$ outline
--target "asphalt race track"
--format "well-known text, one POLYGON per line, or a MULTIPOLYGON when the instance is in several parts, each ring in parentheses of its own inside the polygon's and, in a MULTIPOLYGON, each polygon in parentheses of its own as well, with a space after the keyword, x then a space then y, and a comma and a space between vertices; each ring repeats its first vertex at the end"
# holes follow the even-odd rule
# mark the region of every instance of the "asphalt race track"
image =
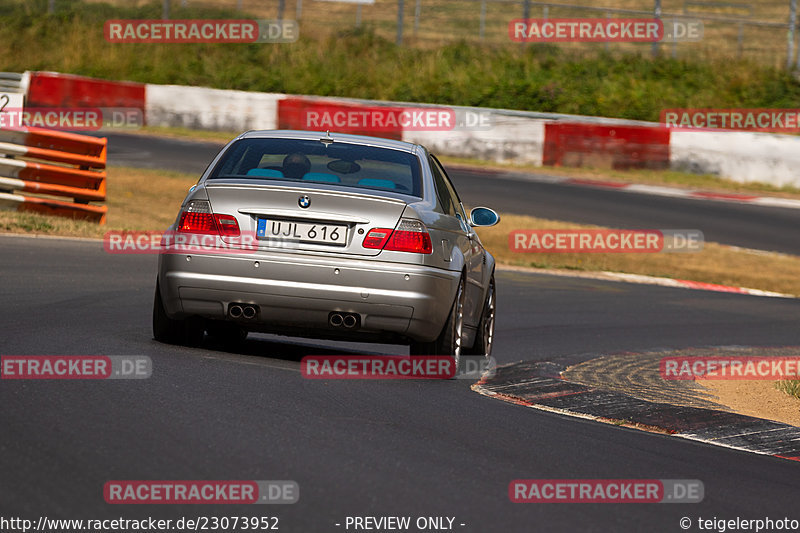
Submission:
MULTIPOLYGON (((800 225, 800 209, 778 208, 705 200, 652 196, 621 191, 525 180, 525 174, 458 168, 449 172, 464 203, 470 205, 485 205, 504 212, 588 224, 593 224, 626 229, 701 229, 708 241, 762 250, 800 254, 800 241, 795 233, 800 225)), ((201 174, 222 146, 214 143, 199 143, 180 140, 114 133, 106 135, 109 139, 109 163, 113 165, 166 169, 201 174)))
MULTIPOLYGON (((547 413, 486 398, 470 390, 471 381, 328 381, 303 379, 298 364, 304 354, 407 353, 404 347, 310 341, 254 334, 237 350, 208 342, 196 349, 155 343, 149 330, 157 259, 149 255, 108 255, 97 241, 0 236, 0 355, 147 355, 154 361, 150 380, 78 381, 0 381, 0 515, 30 518, 117 518, 227 516, 278 516, 282 532, 339 532, 347 516, 454 516, 456 532, 681 531, 680 518, 797 518, 800 465, 793 462, 547 413), (108 505, 103 500, 103 484, 109 480, 245 479, 297 481, 301 500, 293 505, 251 506, 180 506, 108 505), (705 500, 698 504, 512 504, 507 489, 511 480, 527 478, 699 479, 705 484, 705 500)), ((497 364, 574 354, 725 345, 779 346, 800 345, 800 300, 757 297, 513 272, 498 272, 497 364)), ((182 171, 202 171, 196 147, 186 142, 185 151, 159 154, 164 141, 149 139, 141 148, 129 143, 111 154, 112 163, 133 165, 137 149, 150 150, 149 162, 171 159, 182 171)), ((784 210, 755 210, 737 218, 735 227, 719 229, 734 239, 738 227, 756 227, 784 217, 784 210)), ((478 191, 468 179, 457 178, 467 200, 478 191)), ((493 205, 507 212, 523 198, 493 205)), ((738 205, 718 203, 715 208, 728 209, 734 219, 738 205)), ((686 216, 702 216, 703 207, 687 208, 686 216)), ((660 211, 669 211, 669 199, 658 199, 660 211)), ((706 206, 707 202, 687 201, 687 206, 706 206)))
MULTIPOLYGON (((162 345, 151 339, 150 318, 156 263, 154 256, 110 256, 95 242, 0 236, 0 270, 3 274, 0 352, 5 355, 150 355, 154 374, 147 380, 93 381, 4 381, 0 387, 2 434, 0 445, 0 507, 4 515, 61 518, 165 517, 236 514, 279 516, 282 531, 344 531, 335 525, 351 515, 455 516, 460 531, 678 531, 680 517, 781 517, 795 513, 800 477, 795 463, 532 410, 485 398, 471 391, 469 381, 304 381, 297 362, 303 355, 333 353, 403 353, 400 347, 330 344, 256 335, 234 353, 211 343, 195 349, 162 345), (112 506, 103 502, 102 484, 112 479, 291 479, 300 483, 300 501, 292 506, 112 506), (509 481, 520 478, 621 478, 698 479, 705 483, 705 500, 699 504, 511 504, 506 493, 509 481)), ((496 357, 500 363, 572 353, 733 344, 780 345, 800 344, 798 301, 514 273, 500 273, 496 357)))

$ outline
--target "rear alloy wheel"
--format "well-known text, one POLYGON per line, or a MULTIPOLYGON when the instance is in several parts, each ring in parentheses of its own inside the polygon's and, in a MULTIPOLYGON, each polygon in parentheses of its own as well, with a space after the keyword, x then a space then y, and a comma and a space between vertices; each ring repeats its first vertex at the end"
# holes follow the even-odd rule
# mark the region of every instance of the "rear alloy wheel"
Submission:
POLYGON ((197 318, 190 318, 179 320, 168 317, 164 308, 160 292, 160 288, 158 280, 155 291, 152 322, 154 340, 164 343, 191 346, 195 346, 201 343, 204 335, 204 330, 202 322, 197 318))
POLYGON ((456 296, 446 323, 437 339, 431 342, 416 342, 411 344, 410 355, 448 355, 453 357, 456 373, 460 369, 462 351, 463 335, 465 296, 464 285, 464 279, 462 276, 457 289, 456 296))
POLYGON ((486 300, 476 336, 475 342, 472 348, 465 350, 465 354, 474 355, 483 355, 488 358, 491 355, 494 337, 496 304, 496 289, 494 273, 492 273, 488 287, 486 300))

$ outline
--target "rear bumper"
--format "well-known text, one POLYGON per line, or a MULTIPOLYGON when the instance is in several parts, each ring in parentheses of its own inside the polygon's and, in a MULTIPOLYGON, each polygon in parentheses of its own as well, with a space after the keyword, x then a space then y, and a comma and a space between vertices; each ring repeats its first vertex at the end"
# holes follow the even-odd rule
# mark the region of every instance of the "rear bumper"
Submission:
POLYGON ((439 334, 449 313, 461 273, 425 266, 385 262, 362 258, 336 258, 295 254, 258 254, 239 256, 168 254, 161 255, 159 261, 159 280, 166 313, 173 318, 195 316, 226 321, 230 303, 244 303, 258 306, 258 314, 254 319, 240 323, 255 330, 294 331, 300 328, 311 336, 342 337, 343 331, 327 324, 331 311, 360 314, 360 328, 347 336, 354 338, 389 334, 417 341, 431 341, 439 334))

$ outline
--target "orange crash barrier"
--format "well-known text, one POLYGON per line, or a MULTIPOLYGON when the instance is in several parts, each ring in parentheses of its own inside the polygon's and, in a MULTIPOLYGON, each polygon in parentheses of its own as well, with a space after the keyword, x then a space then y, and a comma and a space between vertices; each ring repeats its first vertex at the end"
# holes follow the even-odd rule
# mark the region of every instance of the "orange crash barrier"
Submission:
POLYGON ((28 127, 0 130, 0 208, 34 212, 93 221, 103 225, 106 221, 107 205, 90 205, 90 202, 104 202, 106 197, 106 171, 107 139, 45 129, 28 127), (71 202, 47 197, 71 197, 71 202), (17 192, 33 193, 39 196, 22 195, 17 192))

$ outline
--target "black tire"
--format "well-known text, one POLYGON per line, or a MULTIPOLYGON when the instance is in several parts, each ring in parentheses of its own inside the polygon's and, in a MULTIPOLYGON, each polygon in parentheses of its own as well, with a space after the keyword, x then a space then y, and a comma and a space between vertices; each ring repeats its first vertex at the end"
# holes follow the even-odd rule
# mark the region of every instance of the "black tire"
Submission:
POLYGON ((160 287, 157 280, 154 298, 152 325, 154 339, 162 343, 192 346, 196 346, 202 342, 204 331, 202 323, 199 319, 193 318, 178 320, 168 317, 164 308, 160 292, 160 287))
POLYGON ((430 342, 415 342, 410 345, 410 355, 443 355, 453 357, 457 372, 459 368, 463 351, 463 312, 465 300, 465 282, 462 276, 459 284, 449 316, 437 339, 430 342))
POLYGON ((463 351, 467 355, 482 355, 488 358, 491 354, 494 341, 496 306, 496 288, 494 271, 490 278, 489 286, 484 306, 473 347, 463 351))

